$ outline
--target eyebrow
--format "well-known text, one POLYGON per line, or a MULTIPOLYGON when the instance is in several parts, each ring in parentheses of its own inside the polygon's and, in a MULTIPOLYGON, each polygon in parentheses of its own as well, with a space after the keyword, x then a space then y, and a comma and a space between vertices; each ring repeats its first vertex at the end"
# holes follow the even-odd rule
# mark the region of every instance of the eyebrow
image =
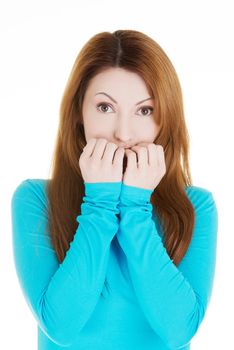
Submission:
MULTIPOLYGON (((117 104, 117 101, 109 95, 107 93, 103 92, 99 92, 95 94, 95 96, 99 94, 103 94, 107 96, 109 98, 115 103, 117 104)), ((154 98, 153 97, 149 97, 149 98, 142 100, 135 104, 138 105, 143 102, 151 99, 154 100, 154 98)))

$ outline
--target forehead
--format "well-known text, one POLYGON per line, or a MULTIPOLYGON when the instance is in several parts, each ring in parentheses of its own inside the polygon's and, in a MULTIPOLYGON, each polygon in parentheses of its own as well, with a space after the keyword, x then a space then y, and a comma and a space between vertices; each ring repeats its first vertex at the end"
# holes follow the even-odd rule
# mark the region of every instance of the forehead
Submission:
POLYGON ((93 77, 90 82, 87 91, 94 94, 100 91, 103 91, 110 94, 115 94, 116 98, 120 94, 122 95, 127 93, 128 97, 136 98, 136 96, 140 98, 149 97, 149 92, 146 84, 143 78, 139 74, 127 70, 122 68, 109 68, 101 72, 100 72, 93 77), (128 88, 131 86, 131 89, 128 88))

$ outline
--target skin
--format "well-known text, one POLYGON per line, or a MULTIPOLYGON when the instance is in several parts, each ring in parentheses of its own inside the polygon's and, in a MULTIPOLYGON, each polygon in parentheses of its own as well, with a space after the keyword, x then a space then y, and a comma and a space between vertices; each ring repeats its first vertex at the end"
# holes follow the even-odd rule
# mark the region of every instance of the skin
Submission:
MULTIPOLYGON (((104 138, 109 142, 113 142, 119 147, 123 147, 125 151, 123 166, 125 173, 126 165, 134 172, 134 164, 137 168, 137 161, 142 164, 149 163, 149 158, 154 159, 154 171, 156 164, 156 159, 162 159, 162 155, 163 149, 161 145, 157 146, 153 143, 159 131, 159 127, 156 123, 153 115, 154 109, 154 100, 150 99, 137 105, 138 102, 151 97, 149 92, 143 79, 137 74, 118 67, 110 68, 96 75, 90 82, 85 94, 82 109, 83 120, 86 142, 93 138, 99 139, 104 138), (114 99, 116 103, 107 96, 103 94, 96 94, 103 91, 114 99)), ((144 188, 152 188, 156 182, 151 179, 146 183, 143 179, 147 175, 145 170, 140 177, 141 179, 138 183, 132 179, 127 180, 127 174, 124 179, 125 183, 133 186, 137 185, 144 188)), ((147 167, 148 171, 153 170, 147 167)))
POLYGON ((150 96, 143 79, 137 74, 121 68, 111 68, 98 74, 91 80, 84 97, 82 112, 86 141, 92 138, 106 138, 109 142, 113 142, 119 147, 129 148, 141 142, 152 143, 155 139, 158 132, 158 126, 154 120, 153 115, 150 109, 142 109, 143 106, 149 106, 154 108, 154 100, 149 100, 135 106, 136 103, 150 96), (117 104, 103 94, 94 95, 99 92, 104 92, 114 98, 117 104), (97 107, 98 103, 103 103, 103 105, 97 107))

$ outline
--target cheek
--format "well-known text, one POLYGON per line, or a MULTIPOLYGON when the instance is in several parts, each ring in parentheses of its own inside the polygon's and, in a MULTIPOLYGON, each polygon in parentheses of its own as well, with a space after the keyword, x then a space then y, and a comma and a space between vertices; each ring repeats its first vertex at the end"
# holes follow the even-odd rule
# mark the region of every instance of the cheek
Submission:
POLYGON ((153 119, 152 122, 148 125, 146 126, 144 130, 145 138, 148 139, 149 142, 153 142, 155 139, 159 131, 159 127, 153 119))
POLYGON ((141 142, 152 143, 155 139, 158 133, 159 129, 155 124, 151 123, 143 125, 139 128, 138 129, 136 133, 139 136, 137 137, 140 141, 138 142, 141 142))
POLYGON ((90 137, 105 138, 109 138, 110 132, 108 125, 107 124, 99 120, 101 119, 96 120, 93 118, 89 120, 88 118, 87 118, 84 123, 85 132, 87 136, 87 137, 92 138, 90 137))

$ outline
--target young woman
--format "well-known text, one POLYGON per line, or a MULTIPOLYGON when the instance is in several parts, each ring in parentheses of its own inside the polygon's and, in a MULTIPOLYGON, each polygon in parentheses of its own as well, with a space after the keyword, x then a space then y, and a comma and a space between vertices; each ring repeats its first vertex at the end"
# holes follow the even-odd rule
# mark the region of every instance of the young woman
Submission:
POLYGON ((162 48, 152 39, 139 31, 129 30, 118 30, 112 33, 102 32, 92 37, 81 50, 72 69, 61 104, 59 126, 52 165, 51 179, 26 179, 19 184, 12 197, 12 220, 14 257, 18 278, 27 302, 38 324, 38 350, 64 349, 77 350, 99 349, 104 350, 149 350, 190 349, 190 343, 204 318, 211 296, 215 271, 218 215, 214 197, 208 189, 192 185, 189 164, 189 138, 183 111, 182 93, 176 71, 162 48))

